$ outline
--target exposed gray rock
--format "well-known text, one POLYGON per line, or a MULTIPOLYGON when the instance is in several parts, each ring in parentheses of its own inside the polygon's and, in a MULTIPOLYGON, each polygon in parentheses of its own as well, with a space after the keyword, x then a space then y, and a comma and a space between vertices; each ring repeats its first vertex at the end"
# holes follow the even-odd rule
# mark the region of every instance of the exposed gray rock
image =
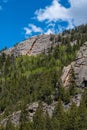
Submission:
POLYGON ((72 100, 75 104, 76 103, 77 106, 80 106, 81 98, 81 94, 76 94, 78 95, 74 95, 76 96, 72 98, 72 100))
POLYGON ((75 103, 78 108, 80 105, 82 95, 80 94, 78 94, 73 97, 71 99, 70 103, 66 104, 63 103, 63 106, 65 110, 68 110, 72 104, 73 103, 75 103))
MULTIPOLYGON (((20 119, 21 111, 16 111, 18 112, 15 112, 7 117, 8 118, 3 119, 0 123, 0 125, 6 126, 8 120, 10 119, 10 120, 15 126, 19 125, 20 119)), ((27 105, 28 117, 32 122, 33 118, 33 117, 38 107, 39 102, 38 104, 38 102, 34 102, 34 103, 27 105)), ((43 112, 46 113, 46 110, 51 118, 55 107, 57 103, 58 102, 54 102, 50 105, 47 104, 43 102, 42 105, 43 103, 43 112)), ((72 102, 75 102, 78 107, 80 105, 81 95, 79 94, 72 98, 72 101, 68 104, 67 105, 63 104, 64 109, 67 110, 69 110, 67 109, 71 106, 72 102)))
POLYGON ((66 86, 69 84, 69 78, 71 71, 70 71, 72 66, 73 69, 75 74, 75 78, 76 84, 78 87, 87 87, 87 42, 85 43, 84 44, 80 49, 77 54, 75 61, 71 63, 71 65, 66 66, 68 67, 64 67, 63 72, 61 78, 63 85, 66 86))
POLYGON ((65 87, 69 85, 69 82, 71 70, 71 64, 69 65, 68 66, 63 68, 63 70, 61 78, 64 88, 65 87))
POLYGON ((9 118, 14 125, 18 125, 19 124, 21 111, 16 111, 18 112, 15 112, 11 115, 10 115, 6 118, 1 121, 0 124, 6 126, 7 120, 8 122, 9 118))
MULTIPOLYGON (((58 42, 54 41, 56 43, 54 44, 53 45, 53 41, 50 40, 51 35, 47 35, 43 34, 44 35, 35 36, 23 41, 20 43, 16 45, 12 48, 5 50, 4 53, 6 53, 8 55, 14 55, 15 57, 23 55, 30 55, 28 56, 32 55, 36 55, 43 52, 47 53, 48 49, 52 47, 51 46, 55 47, 57 44, 61 44, 57 41, 58 42)), ((57 36, 56 34, 55 39, 57 36)))
POLYGON ((84 87, 86 87, 87 83, 87 41, 80 49, 78 53, 75 61, 73 65, 74 73, 75 71, 76 82, 77 86, 84 87))
MULTIPOLYGON (((11 115, 10 115, 6 118, 1 121, 0 124, 5 126, 8 120, 10 119, 11 121, 14 125, 18 125, 20 121, 20 117, 21 111, 16 111, 18 112, 15 112, 11 115)), ((32 121, 34 115, 38 107, 39 102, 38 104, 38 102, 34 102, 34 103, 27 105, 28 114, 28 118, 32 121)), ((46 113, 46 111, 47 111, 50 117, 51 117, 56 104, 58 103, 56 102, 54 102, 50 105, 47 104, 43 102, 42 105, 43 103, 43 112, 46 113)))

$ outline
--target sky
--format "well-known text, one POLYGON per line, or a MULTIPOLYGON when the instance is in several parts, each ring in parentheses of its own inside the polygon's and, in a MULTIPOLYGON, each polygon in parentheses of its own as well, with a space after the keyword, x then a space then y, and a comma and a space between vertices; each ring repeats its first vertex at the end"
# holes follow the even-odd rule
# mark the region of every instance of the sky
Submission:
POLYGON ((17 43, 18 43, 27 38, 35 35, 44 34, 48 34, 52 33, 56 34, 66 29, 70 29, 76 26, 87 23, 87 0, 0 0, 0 49, 2 49, 5 47, 11 47, 17 43))

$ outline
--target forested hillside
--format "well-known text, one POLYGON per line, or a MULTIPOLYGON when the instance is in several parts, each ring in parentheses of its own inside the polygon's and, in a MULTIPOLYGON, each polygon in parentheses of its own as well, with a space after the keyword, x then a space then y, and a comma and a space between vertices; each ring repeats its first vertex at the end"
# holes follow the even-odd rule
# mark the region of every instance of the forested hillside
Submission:
POLYGON ((83 25, 81 26, 74 28, 76 29, 68 30, 64 31, 62 34, 56 35, 51 34, 50 36, 50 40, 52 43, 50 47, 45 54, 45 51, 35 56, 22 55, 18 56, 10 55, 6 55, 3 51, 0 55, 0 122, 14 112, 19 111, 21 110, 20 123, 16 126, 12 123, 10 119, 8 119, 6 126, 2 124, 0 128, 2 130, 87 130, 87 88, 78 88, 75 82, 75 76, 73 68, 71 72, 71 77, 69 86, 66 87, 68 88, 64 88, 60 78, 62 74, 63 67, 68 65, 75 60, 77 53, 80 48, 87 40, 87 25, 83 25), (34 102, 39 102, 39 105, 33 117, 33 120, 30 120, 29 117, 27 108, 27 104, 33 103, 34 102), (50 106, 53 102, 57 102, 54 109, 53 113, 51 117, 49 116, 48 112, 43 113, 43 102, 44 102, 50 106), (71 102, 72 98, 79 94, 81 94, 82 99, 81 97, 80 105, 78 106, 73 102, 71 103, 71 102), (65 109, 64 106, 66 106, 70 103, 72 104, 67 108, 69 109, 65 109), (58 42, 59 43, 55 46, 53 45, 58 42))

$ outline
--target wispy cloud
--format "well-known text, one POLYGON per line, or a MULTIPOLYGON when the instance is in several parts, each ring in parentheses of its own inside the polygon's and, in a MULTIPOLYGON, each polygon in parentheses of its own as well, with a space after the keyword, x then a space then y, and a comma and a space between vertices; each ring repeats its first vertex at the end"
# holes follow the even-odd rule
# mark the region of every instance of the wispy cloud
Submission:
POLYGON ((28 26, 26 27, 24 27, 25 33, 25 35, 31 35, 33 33, 43 33, 43 30, 39 27, 33 24, 28 24, 28 26))
POLYGON ((49 28, 45 33, 46 34, 51 34, 55 33, 55 30, 53 28, 49 28))
POLYGON ((37 27, 37 26, 33 24, 31 24, 27 25, 31 28, 32 32, 38 32, 42 33, 44 31, 39 27, 37 27))
POLYGON ((30 35, 32 32, 32 30, 27 27, 24 27, 25 33, 25 35, 30 35))

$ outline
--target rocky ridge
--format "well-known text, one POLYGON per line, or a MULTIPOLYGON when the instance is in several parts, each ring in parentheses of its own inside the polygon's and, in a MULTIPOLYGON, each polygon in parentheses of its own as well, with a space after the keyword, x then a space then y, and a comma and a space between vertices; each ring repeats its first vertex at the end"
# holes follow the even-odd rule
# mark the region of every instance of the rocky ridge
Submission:
MULTIPOLYGON (((37 54, 45 52, 46 53, 47 52, 50 47, 51 49, 51 46, 57 46, 55 45, 59 43, 54 42, 56 43, 54 45, 53 42, 49 39, 51 38, 51 34, 49 35, 42 34, 44 35, 35 36, 23 41, 20 43, 16 45, 12 48, 5 50, 4 53, 6 53, 8 55, 14 55, 16 58, 16 56, 27 55, 31 56, 32 55, 37 55, 37 54)), ((57 38, 57 35, 56 36, 57 38)))

